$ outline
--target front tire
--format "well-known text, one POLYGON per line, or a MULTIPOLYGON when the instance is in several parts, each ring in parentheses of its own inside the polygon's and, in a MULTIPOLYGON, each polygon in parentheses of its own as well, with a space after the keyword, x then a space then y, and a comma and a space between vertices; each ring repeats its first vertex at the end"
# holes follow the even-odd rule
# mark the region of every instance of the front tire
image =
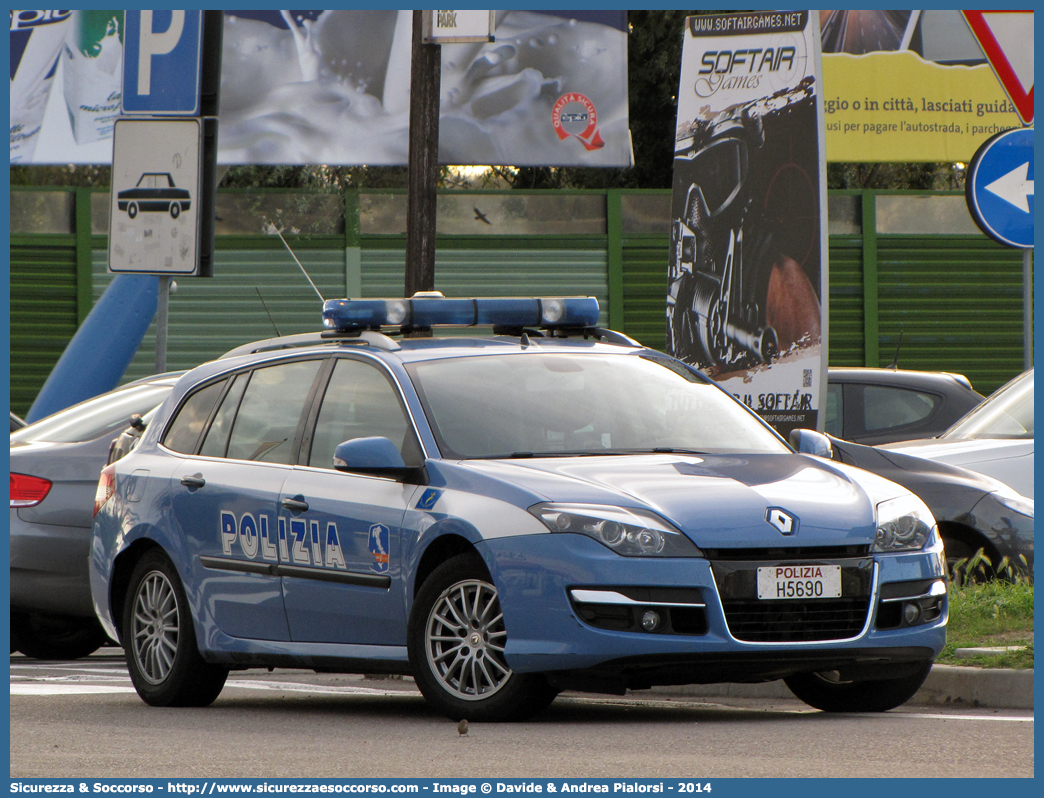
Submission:
POLYGON ((176 220, 179 216, 181 211, 181 207, 179 202, 172 202, 169 208, 169 212, 172 218, 176 220))
POLYGON ((993 579, 996 575, 984 547, 975 548, 959 540, 943 538, 949 582, 961 587, 968 584, 979 584, 993 579))
POLYGON ((133 219, 137 216, 138 212, 138 207, 137 203, 132 202, 127 205, 127 213, 129 218, 133 219))
POLYGON ((163 553, 154 550, 146 554, 134 567, 124 608, 122 629, 128 667, 135 689, 145 702, 154 706, 208 706, 218 697, 228 675, 228 669, 205 662, 199 652, 188 602, 179 577, 172 563, 163 553))
POLYGON ((931 670, 932 662, 927 662, 912 673, 903 677, 853 681, 842 681, 837 678, 836 671, 819 673, 801 674, 784 679, 785 685, 801 700, 812 707, 828 712, 884 712, 895 708, 905 703, 916 694, 931 670))
POLYGON ((481 558, 473 552, 451 558, 434 570, 417 593, 408 628, 408 649, 411 668, 418 687, 428 702, 441 713, 455 720, 495 722, 524 720, 537 714, 549 705, 557 693, 541 674, 515 674, 504 658, 507 637, 497 591, 481 558))

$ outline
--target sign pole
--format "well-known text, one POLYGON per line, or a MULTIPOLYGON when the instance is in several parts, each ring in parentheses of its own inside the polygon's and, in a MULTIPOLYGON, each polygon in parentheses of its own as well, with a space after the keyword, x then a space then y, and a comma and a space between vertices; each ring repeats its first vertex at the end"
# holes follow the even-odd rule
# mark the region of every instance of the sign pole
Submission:
POLYGON ((155 373, 164 373, 167 369, 167 344, 170 279, 169 275, 159 275, 157 303, 156 322, 155 373))
POLYGON ((1032 249, 1023 249, 1024 306, 1024 370, 1030 369, 1034 364, 1033 349, 1033 297, 1032 274, 1032 249))
POLYGON ((408 169, 407 236, 404 295, 408 297, 419 291, 434 290, 436 213, 436 190, 438 174, 439 96, 441 81, 441 46, 437 44, 424 44, 422 11, 414 9, 412 47, 408 169))

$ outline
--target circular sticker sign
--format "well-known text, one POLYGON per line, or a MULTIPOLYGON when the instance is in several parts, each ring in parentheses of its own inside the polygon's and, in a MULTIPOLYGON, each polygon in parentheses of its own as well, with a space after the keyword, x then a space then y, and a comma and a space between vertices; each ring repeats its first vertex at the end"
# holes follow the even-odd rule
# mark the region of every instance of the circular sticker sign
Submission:
POLYGON ((605 144, 597 129, 597 111, 593 102, 583 94, 572 92, 563 95, 557 100, 552 110, 552 124, 560 140, 570 137, 577 138, 588 151, 602 148, 605 144))

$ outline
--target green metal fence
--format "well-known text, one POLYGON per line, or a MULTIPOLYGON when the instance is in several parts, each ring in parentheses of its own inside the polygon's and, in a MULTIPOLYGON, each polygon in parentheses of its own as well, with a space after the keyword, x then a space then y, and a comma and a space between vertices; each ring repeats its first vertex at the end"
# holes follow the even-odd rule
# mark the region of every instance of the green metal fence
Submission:
MULTIPOLYGON (((963 372, 986 394, 1022 370, 1022 253, 997 245, 976 230, 958 193, 846 191, 830 193, 828 322, 831 365, 888 365, 902 332, 901 367, 963 372)), ((405 250, 405 194, 394 191, 307 194, 285 191, 220 191, 218 199, 217 249, 213 279, 181 278, 171 299, 167 365, 186 369, 248 340, 317 329, 320 302, 279 238, 263 231, 276 223, 324 297, 402 295, 405 250)), ((436 287, 448 295, 586 294, 599 297, 603 322, 658 350, 664 348, 670 191, 450 191, 439 194, 436 287)), ((72 334, 107 285, 106 259, 109 194, 103 190, 13 188, 11 195, 11 406, 24 414, 72 334)), ((155 360, 154 334, 151 330, 123 379, 131 380, 152 372, 155 360)))

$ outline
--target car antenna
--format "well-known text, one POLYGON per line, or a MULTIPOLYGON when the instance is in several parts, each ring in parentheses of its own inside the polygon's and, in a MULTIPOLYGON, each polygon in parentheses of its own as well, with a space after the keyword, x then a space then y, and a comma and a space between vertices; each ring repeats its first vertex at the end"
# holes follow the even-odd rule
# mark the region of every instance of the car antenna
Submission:
POLYGON ((281 337, 281 333, 278 328, 267 305, 264 300, 259 289, 255 285, 255 289, 262 304, 263 305, 276 333, 277 337, 281 337))
POLYGON ((282 235, 281 230, 277 228, 269 222, 266 226, 269 233, 274 233, 279 236, 284 245, 293 258, 312 287, 322 302, 326 301, 291 248, 282 235))
POLYGON ((898 362, 900 349, 902 341, 903 330, 901 327, 894 357, 892 362, 888 368, 892 369, 894 371, 898 369, 898 362))

